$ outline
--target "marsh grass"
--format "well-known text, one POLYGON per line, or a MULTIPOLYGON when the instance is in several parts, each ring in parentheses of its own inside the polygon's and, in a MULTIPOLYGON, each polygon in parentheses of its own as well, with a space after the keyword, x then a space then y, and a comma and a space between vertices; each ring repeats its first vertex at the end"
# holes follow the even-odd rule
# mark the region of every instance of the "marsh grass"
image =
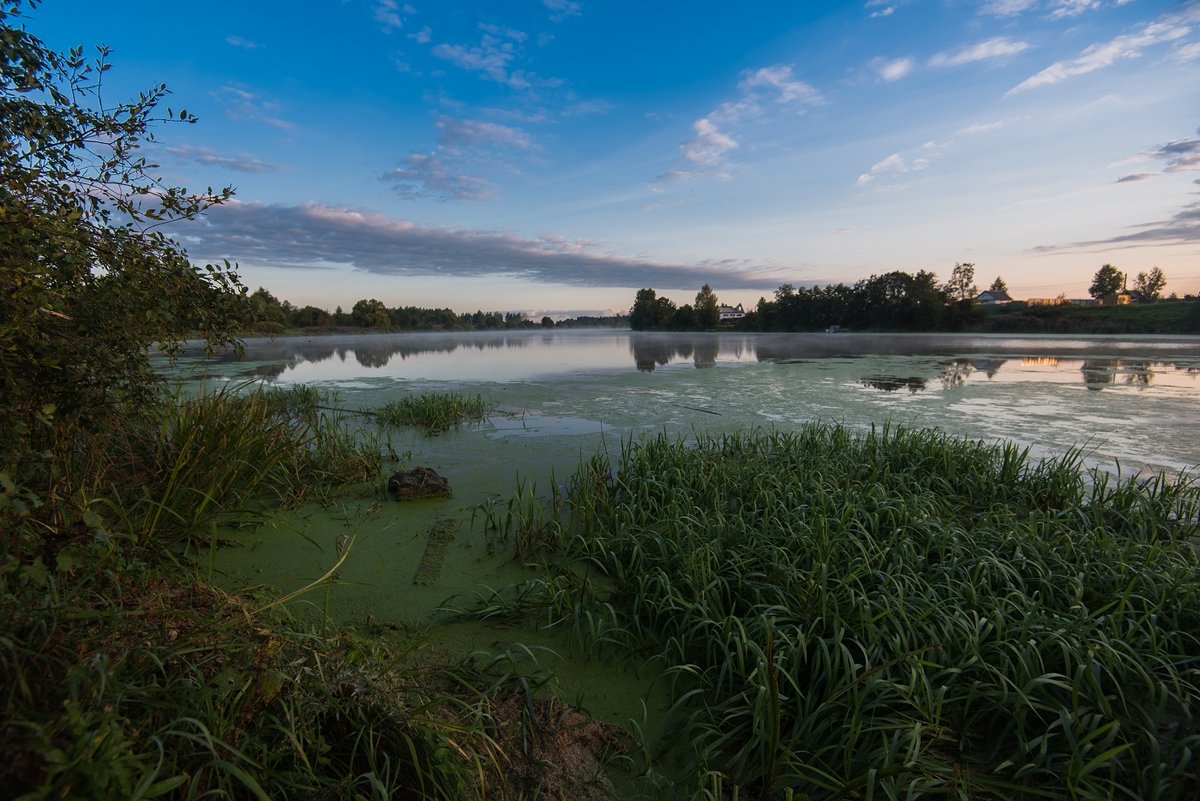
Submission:
MULTIPOLYGON (((346 503, 347 529, 336 541, 334 558, 321 577, 288 595, 265 589, 237 596, 200 580, 206 560, 211 581, 219 527, 264 521, 276 507, 316 501, 332 507, 351 486, 375 493, 387 444, 305 388, 278 391, 232 387, 166 398, 161 406, 127 419, 114 414, 110 428, 81 439, 64 437, 52 455, 57 480, 46 498, 5 485, 0 531, 0 793, 6 797, 124 799, 161 798, 495 799, 584 797, 571 794, 546 795, 559 767, 544 745, 572 735, 577 717, 532 696, 534 675, 524 667, 429 655, 418 637, 382 630, 359 634, 329 619, 329 602, 354 547, 358 516, 379 510, 346 503), (297 599, 316 594, 321 618, 292 617, 297 599)), ((601 771, 585 761, 579 778, 587 783, 601 771)))
POLYGON ((481 396, 470 396, 462 393, 449 392, 445 393, 424 393, 406 396, 388 402, 373 413, 380 424, 390 426, 413 426, 428 434, 441 433, 469 422, 479 422, 486 419, 488 408, 481 396))
POLYGON ((324 635, 299 628, 276 606, 234 595, 137 563, 101 559, 41 585, 11 571, 0 572, 0 612, 5 618, 5 636, 0 639, 0 671, 4 675, 0 778, 6 797, 122 799, 141 798, 466 798, 481 795, 480 775, 500 775, 503 755, 492 733, 496 725, 479 710, 487 681, 478 670, 438 670, 414 657, 412 646, 341 630, 324 635))
POLYGON ((215 527, 258 523, 275 508, 310 501, 326 502, 348 486, 376 479, 390 447, 347 416, 320 410, 318 394, 302 386, 285 391, 226 386, 190 395, 179 393, 168 396, 150 417, 129 421, 114 419, 108 429, 60 448, 57 458, 63 479, 54 506, 66 512, 91 513, 90 520, 104 519, 103 533, 139 546, 185 548, 208 541, 215 527))
POLYGON ((1084 470, 1080 451, 1039 462, 1014 445, 985 445, 932 432, 883 427, 858 434, 836 425, 812 424, 795 433, 754 431, 681 441, 662 436, 627 443, 615 475, 601 456, 580 466, 561 515, 562 545, 545 563, 546 576, 478 597, 472 615, 488 619, 522 618, 565 631, 574 643, 595 653, 638 654, 670 680, 674 696, 667 743, 684 762, 691 798, 814 798, 1192 798, 1200 794, 1200 581, 1195 544, 1200 494, 1189 476, 1121 479, 1084 470))

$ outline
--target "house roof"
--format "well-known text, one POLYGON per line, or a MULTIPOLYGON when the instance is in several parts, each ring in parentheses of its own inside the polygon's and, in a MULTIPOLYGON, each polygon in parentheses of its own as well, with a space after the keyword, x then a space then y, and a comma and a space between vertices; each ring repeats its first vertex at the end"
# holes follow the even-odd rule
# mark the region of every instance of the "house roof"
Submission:
POLYGON ((977 295, 977 300, 1007 301, 1011 301, 1012 299, 1006 291, 1000 290, 987 290, 977 295))

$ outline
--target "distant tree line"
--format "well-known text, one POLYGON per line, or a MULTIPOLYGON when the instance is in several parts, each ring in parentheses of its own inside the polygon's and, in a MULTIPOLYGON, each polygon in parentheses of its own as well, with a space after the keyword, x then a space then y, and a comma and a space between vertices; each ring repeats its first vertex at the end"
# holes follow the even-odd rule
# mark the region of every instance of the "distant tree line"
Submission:
MULTIPOLYGON (((948 280, 941 282, 935 273, 923 270, 913 274, 897 270, 849 284, 803 287, 784 284, 740 318, 721 322, 721 304, 711 286, 704 283, 692 304, 679 305, 650 288, 639 289, 628 315, 588 316, 556 321, 546 315, 537 321, 520 312, 478 311, 460 314, 448 308, 390 307, 375 298, 358 300, 348 312, 339 307, 332 312, 310 305, 298 307, 262 288, 245 296, 247 329, 276 334, 291 329, 406 331, 478 331, 570 327, 611 327, 650 331, 709 331, 722 326, 743 331, 822 331, 834 326, 855 330, 924 331, 987 330, 998 321, 985 320, 976 301, 975 266, 970 263, 956 263, 948 280)), ((1123 293, 1141 304, 1162 300, 1166 277, 1158 266, 1137 274, 1130 289, 1128 276, 1113 265, 1107 263, 1096 272, 1089 293, 1098 300, 1110 302, 1123 293)), ((1007 295, 1007 284, 997 275, 988 291, 1007 295)), ((1041 310, 1039 315, 1055 314, 1054 310, 1041 310)), ((1024 304, 1015 303, 1012 312, 1024 304)))
MULTIPOLYGON (((974 263, 956 263, 948 280, 941 282, 935 273, 923 270, 913 274, 896 270, 848 284, 842 283, 801 288, 785 283, 769 298, 760 298, 756 307, 741 318, 728 320, 723 325, 736 330, 778 332, 824 331, 834 327, 856 330, 913 331, 989 330, 997 323, 981 310, 974 263)), ((649 287, 638 290, 629 317, 633 330, 702 331, 718 327, 720 303, 707 283, 696 296, 696 304, 679 306, 649 287)), ((1089 293, 1101 302, 1114 303, 1121 293, 1142 304, 1162 300, 1166 279, 1159 267, 1138 274, 1129 290, 1127 275, 1108 263, 1095 274, 1089 293)), ((1007 303, 1007 283, 998 275, 987 290, 1007 303)), ((1003 313, 1024 308, 1018 301, 1010 306, 992 306, 990 311, 1003 313)), ((1038 311, 1040 317, 1062 315, 1051 308, 1038 311)))
MULTIPOLYGON (((958 330, 969 321, 978 290, 974 283, 974 264, 956 264, 949 281, 940 284, 934 272, 921 271, 914 275, 899 271, 873 276, 851 285, 841 284, 798 288, 787 283, 775 291, 773 299, 760 298, 756 308, 744 317, 727 323, 738 330, 779 331, 822 331, 834 326, 864 330, 958 330)), ((696 304, 679 307, 649 288, 639 290, 629 314, 633 330, 709 330, 718 326, 720 305, 707 283, 696 296, 696 304)), ((1001 278, 993 286, 1004 286, 1001 278)))
POLYGON ((601 317, 585 317, 557 321, 546 315, 537 322, 521 312, 476 311, 460 314, 448 308, 389 307, 378 299, 360 299, 347 313, 339 305, 334 312, 310 305, 298 307, 285 300, 280 300, 263 287, 246 296, 247 328, 265 333, 279 333, 291 329, 354 329, 388 331, 478 331, 528 329, 562 327, 626 327, 629 319, 625 316, 601 317))

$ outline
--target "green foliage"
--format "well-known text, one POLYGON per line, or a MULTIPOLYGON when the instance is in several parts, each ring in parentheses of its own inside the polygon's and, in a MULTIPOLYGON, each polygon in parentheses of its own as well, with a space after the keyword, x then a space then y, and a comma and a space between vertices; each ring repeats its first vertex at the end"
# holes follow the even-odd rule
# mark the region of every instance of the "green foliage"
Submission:
POLYGON ((54 516, 37 524, 27 520, 26 531, 59 541, 66 527, 78 541, 115 540, 121 545, 155 549, 189 547, 208 540, 215 526, 249 524, 262 519, 267 510, 308 500, 325 500, 345 485, 375 479, 382 468, 383 447, 371 434, 346 427, 344 417, 326 414, 317 407, 318 398, 309 388, 244 392, 227 386, 194 395, 163 396, 153 412, 124 424, 115 421, 101 433, 75 436, 71 449, 55 458, 58 482, 47 499, 54 516))
POLYGON ((427 433, 440 433, 468 422, 482 421, 486 416, 488 407, 480 396, 469 396, 461 393, 449 392, 445 393, 425 393, 407 396, 388 402, 375 412, 376 418, 383 425, 416 427, 427 433))
POLYGON ((351 312, 353 323, 356 327, 364 328, 387 329, 389 325, 390 319, 387 308, 382 302, 376 299, 364 299, 356 302, 351 312))
POLYGON ((1114 296, 1123 289, 1126 276, 1115 266, 1111 264, 1105 264, 1097 272, 1088 291, 1093 298, 1102 299, 1114 296))
POLYGON ((835 325, 858 330, 939 330, 960 325, 970 312, 970 306, 951 305, 933 273, 921 270, 914 275, 899 270, 880 275, 874 275, 851 286, 842 284, 798 289, 787 283, 775 292, 773 301, 760 299, 754 317, 754 324, 763 331, 821 331, 835 325))
POLYGON ((152 345, 171 353, 192 332, 201 332, 213 346, 231 342, 242 309, 238 279, 228 265, 193 267, 178 244, 159 229, 169 222, 188 219, 231 196, 228 189, 195 194, 159 183, 138 147, 154 140, 152 126, 165 123, 188 124, 196 120, 185 111, 159 110, 168 89, 157 84, 130 101, 113 103, 101 95, 102 76, 110 67, 104 46, 90 64, 79 48, 60 55, 20 26, 20 5, 0 7, 0 360, 0 463, 8 465, 14 480, 44 484, 49 479, 41 453, 66 432, 100 430, 114 417, 146 408, 158 383, 145 353, 152 345))
POLYGON ((571 484, 565 513, 547 513, 566 537, 545 575, 484 600, 477 614, 493 619, 530 615, 596 653, 647 654, 672 686, 675 699, 667 720, 690 776, 683 797, 706 798, 717 776, 732 797, 885 798, 1193 798, 1198 794, 1200 583, 1194 539, 1200 531, 1200 489, 1188 476, 1119 479, 1083 470, 1080 452, 1037 463, 1018 447, 957 440, 933 431, 875 429, 858 435, 837 425, 812 424, 795 433, 750 432, 677 441, 660 436, 626 444, 615 476, 604 457, 582 464, 571 484))
POLYGON ((10 570, 0 570, 0 616, 5 622, 5 636, 0 639, 0 675, 4 675, 0 778, 6 797, 111 799, 154 798, 390 798, 459 799, 485 796, 484 774, 500 785, 504 757, 493 736, 499 727, 490 715, 486 691, 490 681, 471 668, 432 670, 406 648, 344 630, 323 637, 295 627, 279 609, 262 611, 249 599, 229 595, 183 577, 100 553, 79 569, 39 585, 10 570))
POLYGON ((1142 300, 1149 302, 1160 300, 1162 296, 1162 291, 1166 284, 1165 276, 1161 268, 1156 266, 1147 272, 1139 272, 1135 280, 1135 289, 1140 295, 1142 300))
POLYGON ((669 299, 664 297, 659 298, 655 290, 650 288, 643 288, 636 293, 634 305, 630 309, 630 324, 632 329, 636 331, 645 330, 656 330, 668 327, 676 311, 675 304, 669 299))
POLYGON ((971 302, 978 294, 978 289, 974 283, 975 271, 974 263, 956 263, 950 278, 945 285, 944 290, 948 297, 959 302, 971 302))
POLYGON ((1200 301, 1167 300, 1161 302, 1083 307, 1071 305, 1025 307, 1021 304, 1014 304, 996 310, 982 319, 975 330, 999 333, 1121 334, 1200 334, 1200 301))
POLYGON ((263 287, 260 287, 248 297, 249 305, 247 325, 250 329, 270 334, 281 333, 290 325, 294 310, 289 303, 280 301, 263 287))
POLYGON ((989 287, 989 291, 996 292, 1001 292, 1008 293, 1008 287, 1002 277, 998 276, 996 278, 989 287))
POLYGON ((696 328, 700 330, 711 330, 716 328, 720 317, 719 303, 717 297, 707 282, 696 295, 694 310, 696 328))

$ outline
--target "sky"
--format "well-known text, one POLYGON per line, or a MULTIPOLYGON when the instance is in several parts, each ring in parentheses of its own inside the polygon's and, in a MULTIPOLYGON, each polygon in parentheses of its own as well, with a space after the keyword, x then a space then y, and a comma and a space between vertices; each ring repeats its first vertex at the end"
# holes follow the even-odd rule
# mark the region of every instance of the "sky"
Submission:
POLYGON ((857 2, 548 0, 476 1, 330 0, 185 3, 47 0, 27 15, 26 27, 54 47, 108 45, 113 53, 103 92, 111 103, 163 81, 173 92, 166 105, 197 115, 197 125, 164 125, 147 151, 164 181, 196 190, 232 185, 235 199, 171 230, 195 262, 234 261, 244 282, 296 304, 348 309, 360 298, 377 298, 387 304, 568 316, 627 310, 641 286, 686 303, 708 282, 723 303, 752 305, 782 285, 848 283, 893 270, 930 270, 945 280, 957 262, 973 262, 980 290, 1000 275, 1014 297, 1085 296, 1093 274, 1106 262, 1134 275, 1158 265, 1178 294, 1200 291, 1200 2, 1137 0, 863 0, 857 2))

